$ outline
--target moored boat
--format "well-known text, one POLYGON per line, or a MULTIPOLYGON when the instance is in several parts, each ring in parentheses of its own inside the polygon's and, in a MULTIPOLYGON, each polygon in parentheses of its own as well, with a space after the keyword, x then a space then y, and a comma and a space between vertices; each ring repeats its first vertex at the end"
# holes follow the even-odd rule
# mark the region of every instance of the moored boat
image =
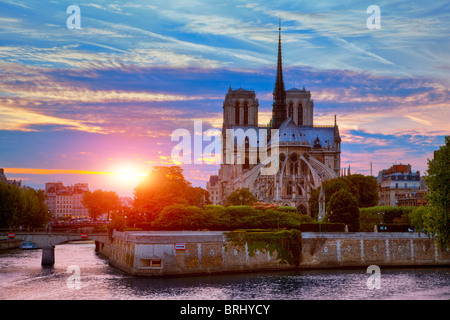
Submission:
POLYGON ((39 249, 39 246, 33 243, 28 241, 24 241, 24 243, 23 241, 19 247, 22 249, 39 249))

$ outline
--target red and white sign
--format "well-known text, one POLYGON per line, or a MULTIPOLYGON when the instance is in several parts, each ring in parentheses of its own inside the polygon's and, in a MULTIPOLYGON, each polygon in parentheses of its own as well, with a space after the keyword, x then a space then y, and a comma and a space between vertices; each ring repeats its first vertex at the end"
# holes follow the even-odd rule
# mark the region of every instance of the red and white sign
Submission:
POLYGON ((87 239, 87 234, 86 233, 82 233, 81 235, 81 239, 87 239))
POLYGON ((177 243, 175 244, 174 245, 174 249, 177 250, 186 250, 186 244, 184 243, 177 243))
POLYGON ((8 238, 13 239, 15 238, 15 234, 13 233, 8 233, 8 238))

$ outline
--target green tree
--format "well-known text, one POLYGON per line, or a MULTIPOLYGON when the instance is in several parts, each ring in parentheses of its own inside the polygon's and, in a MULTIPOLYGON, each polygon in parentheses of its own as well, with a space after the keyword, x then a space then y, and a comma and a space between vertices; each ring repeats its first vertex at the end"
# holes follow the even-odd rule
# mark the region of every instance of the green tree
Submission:
POLYGON ((425 232, 424 225, 424 216, 425 216, 427 212, 427 208, 425 207, 417 207, 408 214, 411 225, 415 228, 416 233, 417 232, 425 232))
POLYGON ((176 204, 191 205, 200 207, 209 203, 209 193, 204 189, 197 187, 192 187, 190 182, 185 179, 182 168, 178 166, 158 166, 153 168, 152 172, 134 189, 134 207, 137 212, 144 213, 147 221, 154 221, 165 207, 176 204))
MULTIPOLYGON (((342 189, 350 190, 347 180, 343 177, 339 177, 329 180, 323 181, 322 186, 324 191, 326 204, 327 206, 332 195, 338 191, 342 189)), ((319 202, 318 202, 320 191, 320 187, 311 190, 309 201, 308 199, 312 217, 317 218, 319 209, 319 202)))
POLYGON ((235 190, 227 197, 226 201, 226 205, 229 206, 250 206, 257 202, 257 200, 255 196, 250 192, 248 188, 239 188, 235 190))
POLYGON ((175 230, 194 230, 201 229, 205 228, 204 223, 207 221, 203 221, 202 209, 196 206, 191 206, 180 204, 174 204, 164 208, 158 217, 154 222, 154 226, 156 229, 175 230))
POLYGON ((426 215, 424 217, 424 228, 431 234, 436 234, 437 243, 441 247, 450 247, 450 223, 449 219, 450 205, 450 136, 445 137, 445 138, 445 145, 440 147, 438 151, 436 151, 434 159, 428 161, 428 165, 427 176, 425 177, 425 181, 429 190, 427 198, 428 203, 426 215))
MULTIPOLYGON (((378 201, 379 201, 378 186, 377 180, 371 176, 366 176, 359 174, 354 174, 348 176, 336 178, 324 181, 322 185, 325 195, 326 206, 328 205, 332 195, 342 189, 350 191, 356 198, 359 208, 371 207, 377 205, 378 201)), ((317 217, 319 208, 318 201, 320 191, 320 187, 311 190, 309 201, 310 208, 312 217, 317 217)))
POLYGON ((107 214, 108 220, 111 211, 119 209, 119 198, 115 191, 106 191, 98 189, 92 192, 88 190, 84 195, 82 201, 83 206, 87 208, 91 217, 95 219, 104 214, 107 214))
POLYGON ((51 214, 45 204, 45 192, 42 190, 35 190, 31 188, 27 188, 23 189, 16 186, 5 183, 0 183, 0 227, 5 228, 12 226, 20 226, 41 227, 51 219, 51 214))
POLYGON ((208 191, 200 187, 188 187, 188 191, 186 194, 186 199, 190 205, 201 207, 205 206, 203 205, 211 204, 210 197, 210 195, 208 191))
POLYGON ((372 176, 365 176, 361 174, 353 174, 345 177, 344 178, 347 182, 351 192, 354 194, 357 199, 359 208, 372 207, 377 205, 379 200, 378 183, 376 179, 372 176))
POLYGON ((349 226, 349 231, 355 232, 359 230, 359 212, 358 203, 355 196, 354 196, 346 189, 341 189, 332 195, 329 201, 328 208, 328 217, 330 222, 334 223, 338 222, 340 223, 344 223, 349 226))
POLYGON ((39 227, 45 225, 51 218, 51 213, 45 203, 46 197, 45 191, 41 189, 37 190, 33 189, 29 189, 25 192, 28 192, 30 200, 33 204, 32 203, 33 210, 30 210, 29 225, 35 227, 39 227))

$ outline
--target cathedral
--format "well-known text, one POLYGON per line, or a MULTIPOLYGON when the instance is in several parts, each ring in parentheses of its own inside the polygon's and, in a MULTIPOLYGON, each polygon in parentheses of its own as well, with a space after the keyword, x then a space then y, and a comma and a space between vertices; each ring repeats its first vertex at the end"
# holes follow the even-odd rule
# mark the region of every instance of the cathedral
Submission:
MULTIPOLYGON (((314 125, 314 103, 309 90, 293 88, 285 91, 283 77, 281 43, 281 27, 279 30, 277 71, 273 93, 272 118, 267 126, 262 127, 258 125, 258 110, 259 104, 254 91, 241 88, 234 90, 230 87, 225 97, 223 106, 222 149, 222 159, 242 159, 242 161, 222 161, 218 175, 210 178, 214 183, 208 183, 208 187, 213 187, 215 193, 219 195, 217 204, 224 204, 227 197, 238 188, 248 188, 260 202, 275 204, 283 206, 295 206, 303 213, 310 213, 308 202, 311 189, 321 187, 322 181, 338 177, 340 172, 340 158, 341 140, 335 116, 334 125, 314 125), (263 174, 261 169, 268 165, 258 155, 257 148, 267 144, 270 151, 274 154, 274 138, 273 131, 277 133, 276 145, 277 149, 276 160, 277 170, 272 174, 263 174), (245 137, 244 156, 238 152, 236 146, 229 148, 230 138, 226 133, 240 128, 242 132, 256 132, 256 144, 245 137)), ((320 210, 319 217, 324 214, 324 210, 320 210)))

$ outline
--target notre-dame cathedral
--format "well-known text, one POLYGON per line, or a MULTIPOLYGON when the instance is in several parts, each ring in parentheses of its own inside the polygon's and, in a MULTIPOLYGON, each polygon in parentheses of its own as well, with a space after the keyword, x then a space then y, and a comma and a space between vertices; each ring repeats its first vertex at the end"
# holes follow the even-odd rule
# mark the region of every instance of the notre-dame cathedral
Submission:
MULTIPOLYGON (((264 129, 268 131, 267 139, 270 148, 270 134, 274 129, 278 129, 278 157, 276 174, 268 175, 261 174, 262 163, 258 157, 256 162, 249 161, 248 140, 245 141, 246 147, 245 160, 240 162, 236 161, 232 163, 223 161, 217 176, 212 176, 207 188, 217 194, 215 203, 223 205, 228 195, 238 188, 248 188, 261 202, 292 206, 297 207, 301 212, 310 213, 308 202, 309 195, 312 188, 320 187, 324 180, 338 177, 340 172, 340 159, 341 141, 336 119, 334 125, 314 125, 314 104, 309 90, 293 88, 285 91, 282 67, 281 40, 281 27, 279 31, 277 71, 273 95, 272 119, 266 127, 258 126, 258 110, 259 104, 254 91, 241 88, 234 90, 230 87, 223 102, 222 159, 229 157, 238 157, 236 149, 225 149, 227 129, 241 129, 245 131, 253 129, 257 133, 264 129)), ((266 137, 258 136, 258 144, 266 137)))

